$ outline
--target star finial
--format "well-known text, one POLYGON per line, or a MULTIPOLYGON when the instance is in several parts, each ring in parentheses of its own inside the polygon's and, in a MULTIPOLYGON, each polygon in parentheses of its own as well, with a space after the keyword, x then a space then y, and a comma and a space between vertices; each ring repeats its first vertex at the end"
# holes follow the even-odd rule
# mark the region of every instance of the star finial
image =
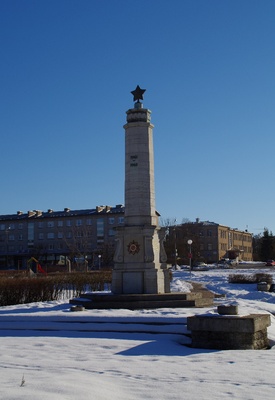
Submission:
POLYGON ((139 104, 139 100, 143 100, 143 95, 146 90, 147 89, 141 89, 139 85, 137 85, 136 89, 133 91, 130 92, 132 93, 134 97, 134 101, 137 101, 139 104))

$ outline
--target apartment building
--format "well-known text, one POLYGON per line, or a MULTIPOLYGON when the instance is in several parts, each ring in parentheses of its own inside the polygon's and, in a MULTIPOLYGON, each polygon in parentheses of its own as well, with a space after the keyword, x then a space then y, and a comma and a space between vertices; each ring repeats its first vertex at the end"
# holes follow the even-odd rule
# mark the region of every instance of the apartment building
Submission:
POLYGON ((41 265, 55 265, 65 257, 71 261, 76 269, 79 264, 84 263, 91 268, 100 265, 108 265, 112 263, 114 248, 114 242, 115 228, 124 224, 124 205, 116 205, 115 207, 107 206, 98 206, 94 209, 74 210, 65 207, 63 211, 56 211, 49 209, 45 212, 36 210, 32 210, 25 213, 19 211, 15 214, 9 215, 0 215, 0 269, 8 268, 23 269, 27 267, 28 260, 33 257, 38 260, 41 265))
POLYGON ((175 232, 176 234, 175 239, 177 243, 175 246, 179 248, 181 243, 184 243, 191 238, 192 242, 192 247, 193 259, 203 261, 209 263, 216 262, 223 258, 236 259, 247 261, 252 261, 253 257, 252 240, 252 234, 246 231, 231 228, 217 223, 206 221, 201 221, 197 218, 196 222, 185 223, 181 225, 176 226, 175 232))
MULTIPOLYGON (((114 250, 115 228, 124 225, 124 205, 113 206, 98 206, 94 209, 76 210, 65 208, 61 211, 56 211, 49 209, 45 212, 37 210, 32 210, 25 213, 19 211, 15 214, 9 215, 0 215, 0 269, 12 268, 19 269, 27 269, 28 261, 32 258, 37 259, 41 265, 57 265, 64 258, 72 263, 73 269, 83 268, 84 263, 87 268, 97 268, 101 266, 112 266, 114 250)), ((170 228, 169 239, 166 243, 167 256, 174 259, 176 253, 185 263, 188 253, 187 240, 192 239, 192 247, 193 261, 202 260, 208 263, 215 262, 223 258, 238 259, 246 261, 252 261, 252 234, 248 232, 230 228, 216 223, 197 219, 196 222, 190 222, 170 228)))

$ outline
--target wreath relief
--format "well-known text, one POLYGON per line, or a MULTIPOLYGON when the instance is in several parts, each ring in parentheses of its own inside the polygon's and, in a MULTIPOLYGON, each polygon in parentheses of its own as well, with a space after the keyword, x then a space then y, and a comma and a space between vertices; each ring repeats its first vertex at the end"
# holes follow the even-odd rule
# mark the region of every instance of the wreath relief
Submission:
POLYGON ((134 241, 132 241, 127 245, 128 251, 129 253, 133 255, 137 254, 140 250, 140 246, 139 243, 133 240, 134 241))

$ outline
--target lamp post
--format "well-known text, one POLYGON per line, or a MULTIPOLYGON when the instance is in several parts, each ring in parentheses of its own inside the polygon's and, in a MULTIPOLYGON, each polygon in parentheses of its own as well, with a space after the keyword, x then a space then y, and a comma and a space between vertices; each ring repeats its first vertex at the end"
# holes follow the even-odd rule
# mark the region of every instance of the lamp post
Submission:
POLYGON ((174 221, 174 230, 173 228, 174 232, 174 260, 175 265, 174 267, 176 271, 177 268, 177 254, 178 256, 177 249, 177 242, 176 238, 177 240, 176 229, 176 218, 174 221))
POLYGON ((177 254, 178 256, 177 251, 176 236, 176 229, 174 229, 175 242, 174 245, 174 260, 175 265, 174 267, 176 271, 177 268, 177 254))
POLYGON ((98 261, 99 271, 101 268, 101 257, 102 257, 99 253, 98 257, 98 261))
POLYGON ((6 267, 8 270, 9 255, 8 257, 9 249, 9 244, 8 246, 9 238, 10 226, 6 229, 5 234, 6 232, 6 267))
POLYGON ((190 238, 187 242, 189 246, 189 256, 188 254, 189 258, 189 263, 190 273, 191 275, 192 266, 191 268, 192 253, 192 244, 193 242, 190 238))

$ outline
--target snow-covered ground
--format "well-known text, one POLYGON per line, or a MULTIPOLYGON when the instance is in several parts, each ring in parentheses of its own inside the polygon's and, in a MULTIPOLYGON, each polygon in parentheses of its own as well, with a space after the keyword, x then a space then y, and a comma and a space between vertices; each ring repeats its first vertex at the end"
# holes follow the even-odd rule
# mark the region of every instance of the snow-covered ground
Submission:
POLYGON ((4 307, 0 307, 0 400, 22 399, 57 400, 83 400, 94 399, 99 400, 166 399, 221 399, 225 398, 246 399, 275 399, 274 363, 275 337, 275 293, 258 292, 255 284, 228 284, 228 275, 234 273, 244 273, 267 272, 272 273, 275 281, 275 271, 269 269, 253 270, 215 270, 190 272, 182 270, 173 272, 172 291, 188 291, 190 287, 189 281, 201 282, 214 292, 226 294, 226 299, 218 299, 219 303, 238 303, 240 313, 270 313, 272 322, 268 330, 271 349, 254 351, 246 350, 222 351, 195 349, 188 346, 190 340, 186 335, 186 317, 196 314, 215 312, 217 306, 201 309, 165 309, 132 311, 126 310, 87 310, 83 312, 71 312, 69 303, 64 301, 4 307))

